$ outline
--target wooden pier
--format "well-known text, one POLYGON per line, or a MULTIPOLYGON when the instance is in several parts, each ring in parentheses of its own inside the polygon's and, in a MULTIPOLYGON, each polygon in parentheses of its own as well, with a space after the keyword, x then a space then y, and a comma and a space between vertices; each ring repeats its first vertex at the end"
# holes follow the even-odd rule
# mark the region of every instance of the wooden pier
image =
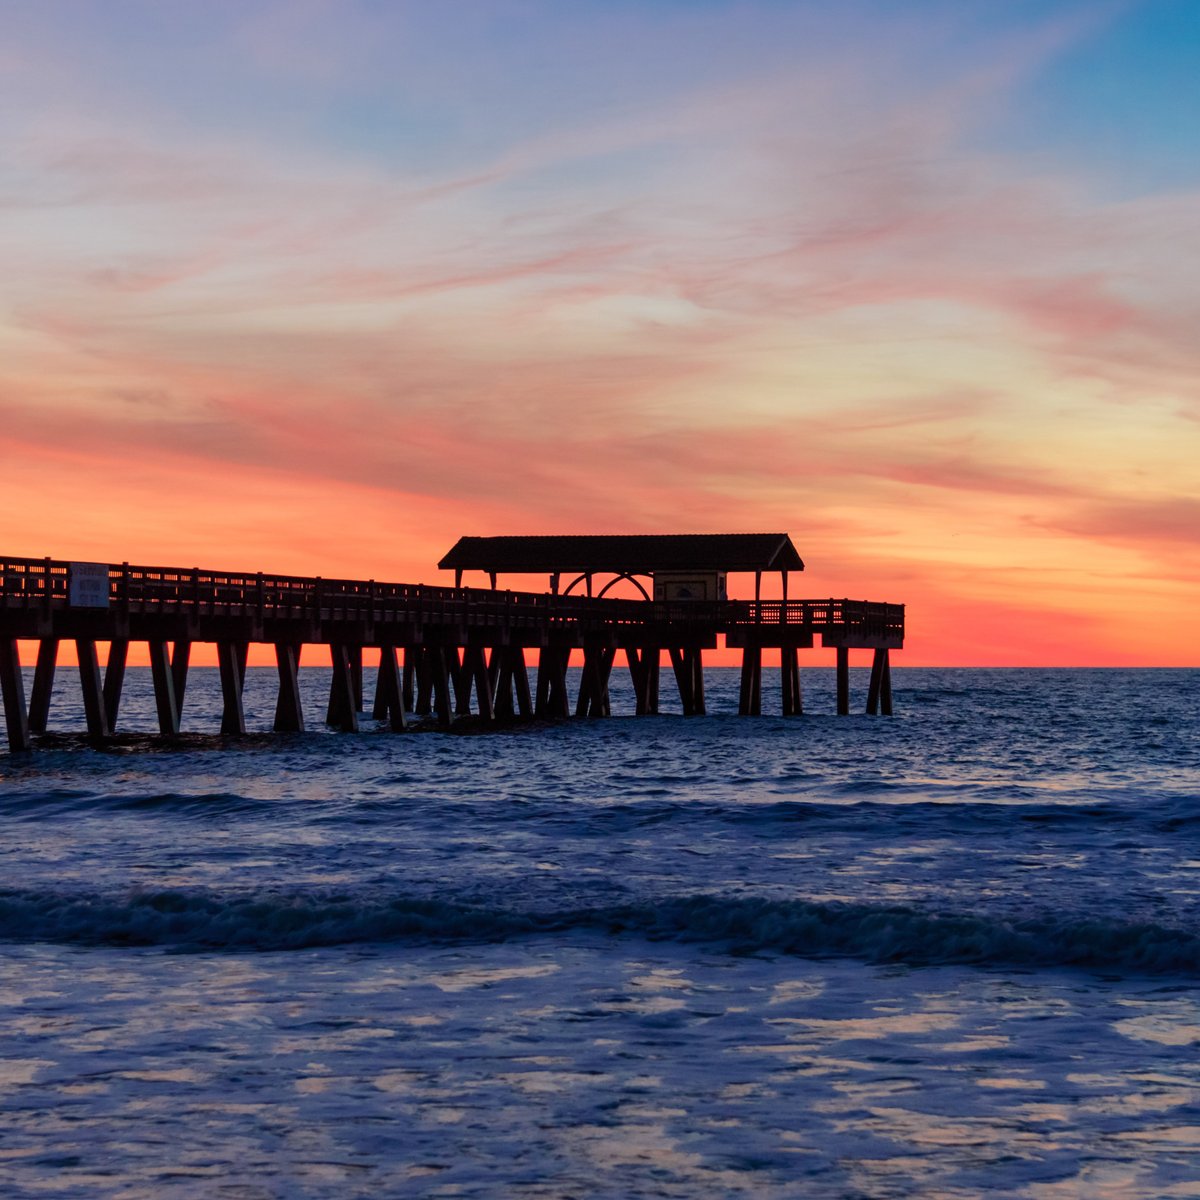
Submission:
POLYGON ((761 712, 763 650, 780 650, 782 711, 786 716, 803 713, 798 651, 820 644, 837 648, 837 712, 849 713, 849 651, 871 650, 873 658, 865 711, 891 715, 890 650, 903 646, 904 606, 851 600, 614 599, 610 597, 254 574, 9 557, 0 561, 0 677, 10 751, 27 751, 47 728, 60 643, 74 642, 89 737, 103 741, 117 730, 129 643, 148 644, 159 732, 167 736, 179 734, 193 644, 215 645, 223 693, 221 734, 245 734, 242 692, 250 643, 273 645, 279 686, 273 729, 284 733, 304 730, 298 671, 304 646, 328 645, 333 673, 324 721, 337 729, 356 731, 364 709, 364 648, 380 653, 370 717, 402 732, 414 714, 448 726, 469 714, 483 728, 522 719, 592 718, 610 716, 609 680, 620 655, 631 673, 637 715, 657 714, 663 656, 671 668, 685 715, 706 712, 702 652, 717 647, 719 638, 742 651, 739 712, 753 716, 761 712), (19 641, 35 641, 39 647, 28 704, 18 650, 19 641), (583 666, 573 700, 568 690, 568 664, 573 653, 583 666), (98 642, 109 644, 106 668, 99 667, 98 642), (526 652, 537 650, 536 676, 532 679, 526 652))

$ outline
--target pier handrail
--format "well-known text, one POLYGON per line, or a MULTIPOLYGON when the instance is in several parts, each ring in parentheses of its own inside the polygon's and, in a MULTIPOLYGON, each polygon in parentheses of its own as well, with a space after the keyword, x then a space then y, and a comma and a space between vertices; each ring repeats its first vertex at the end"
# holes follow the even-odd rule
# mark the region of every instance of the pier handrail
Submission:
MULTIPOLYGON (((758 625, 783 625, 817 633, 851 631, 883 637, 904 637, 904 605, 847 599, 655 601, 401 583, 128 564, 108 564, 109 607, 129 613, 193 614, 261 618, 369 619, 376 622, 489 625, 547 629, 568 624, 587 629, 655 625, 717 629, 723 632, 758 625)), ((69 606, 70 561, 11 557, 0 559, 0 609, 41 609, 48 612, 69 606)))

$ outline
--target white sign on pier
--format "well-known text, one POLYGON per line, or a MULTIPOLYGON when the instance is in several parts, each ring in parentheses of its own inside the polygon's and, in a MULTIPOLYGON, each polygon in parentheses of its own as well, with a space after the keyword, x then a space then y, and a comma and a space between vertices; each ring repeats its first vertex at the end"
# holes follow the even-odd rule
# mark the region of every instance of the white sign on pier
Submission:
POLYGON ((72 607, 101 608, 109 608, 109 568, 108 564, 83 563, 69 563, 68 603, 72 607))

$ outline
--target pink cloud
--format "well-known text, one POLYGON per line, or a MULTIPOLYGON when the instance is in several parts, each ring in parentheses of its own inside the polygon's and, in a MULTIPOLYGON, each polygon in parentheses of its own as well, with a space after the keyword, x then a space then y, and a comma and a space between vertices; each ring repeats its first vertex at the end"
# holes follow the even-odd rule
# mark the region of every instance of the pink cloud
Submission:
POLYGON ((1170 561, 1189 578, 1195 578, 1200 567, 1200 499, 1194 496, 1171 496, 1163 498, 1134 499, 1125 497, 1100 499, 1078 506, 1042 523, 1065 532, 1108 543, 1131 547, 1170 561))

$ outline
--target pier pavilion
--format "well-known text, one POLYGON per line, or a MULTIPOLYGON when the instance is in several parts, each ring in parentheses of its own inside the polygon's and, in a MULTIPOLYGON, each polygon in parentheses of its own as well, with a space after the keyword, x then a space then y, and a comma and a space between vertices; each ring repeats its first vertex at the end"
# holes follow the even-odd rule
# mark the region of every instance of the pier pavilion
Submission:
POLYGON ((783 600, 787 600, 789 572, 804 570, 804 564, 787 534, 769 534, 665 535, 586 535, 462 537, 439 563, 439 568, 455 570, 455 587, 461 586, 465 570, 487 573, 494 590, 500 574, 548 575, 552 594, 569 594, 581 584, 590 597, 597 577, 606 580, 595 594, 601 597, 622 580, 628 580, 648 600, 668 601, 684 599, 726 600, 726 576, 735 572, 754 573, 756 601, 760 598, 763 573, 780 572, 783 600), (653 597, 644 587, 640 580, 647 577, 652 583, 653 597), (564 575, 570 579, 565 588, 560 587, 564 575))
POLYGON ((702 653, 719 642, 743 650, 739 710, 744 716, 761 713, 763 649, 779 650, 782 712, 789 716, 803 712, 798 651, 820 643, 837 651, 837 712, 849 713, 849 651, 868 648, 873 654, 866 712, 892 712, 889 651, 903 646, 904 606, 846 599, 760 599, 761 574, 778 569, 784 579, 804 566, 786 534, 620 538, 463 538, 441 561, 457 573, 454 587, 26 558, 0 558, 0 679, 10 751, 27 751, 47 726, 61 641, 75 642, 88 736, 102 741, 117 730, 129 643, 147 642, 160 734, 178 735, 193 644, 215 645, 223 693, 222 734, 246 733, 242 691, 250 643, 273 645, 280 681, 273 728, 281 733, 304 730, 298 674, 303 646, 328 645, 332 668, 325 722, 341 730, 357 730, 364 707, 363 649, 378 650, 380 659, 371 716, 398 731, 407 728, 410 714, 430 717, 443 727, 469 715, 481 729, 520 719, 610 716, 609 679, 618 654, 623 655, 633 683, 637 716, 659 712, 660 663, 667 656, 685 715, 706 712, 702 653), (643 598, 622 599, 571 592, 603 576, 635 581, 643 598), (551 575, 550 592, 501 591, 494 587, 501 573, 551 575), (755 600, 730 600, 724 594, 724 575, 738 570, 756 574, 755 600), (28 704, 19 652, 20 641, 36 641, 38 649, 28 704), (462 571, 484 570, 492 588, 462 587, 462 571), (572 703, 567 670, 573 652, 582 667, 572 703), (532 649, 538 658, 533 686, 526 655, 532 649), (107 665, 100 669, 98 643, 108 643, 107 665), (653 580, 652 599, 638 577, 653 580), (561 589, 564 573, 577 576, 561 589))

